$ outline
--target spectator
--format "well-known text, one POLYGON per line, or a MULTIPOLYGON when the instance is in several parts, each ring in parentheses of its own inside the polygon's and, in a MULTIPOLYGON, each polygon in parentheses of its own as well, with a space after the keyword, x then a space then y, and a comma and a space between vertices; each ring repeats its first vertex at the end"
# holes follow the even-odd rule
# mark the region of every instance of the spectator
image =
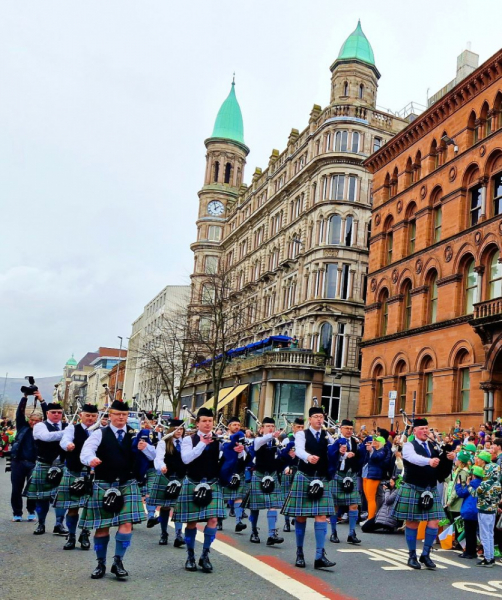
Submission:
POLYGON ((376 498, 379 484, 383 477, 387 455, 387 451, 385 447, 385 439, 382 437, 376 437, 371 441, 366 440, 365 445, 366 456, 363 462, 362 476, 363 480, 363 489, 368 505, 368 519, 374 518, 376 514, 377 508, 376 498))
POLYGON ((465 549, 458 557, 468 559, 476 559, 477 539, 478 513, 477 504, 477 489, 483 480, 484 474, 484 470, 480 467, 473 467, 471 471, 472 475, 464 482, 459 478, 456 484, 455 489, 457 496, 463 500, 460 513, 464 523, 465 539, 466 544, 465 549))
POLYGON ((494 527, 502 490, 500 482, 500 469, 496 463, 492 463, 492 458, 490 453, 482 450, 476 458, 476 466, 484 468, 484 477, 482 482, 477 489, 477 501, 479 533, 480 539, 483 546, 484 558, 476 564, 477 566, 484 567, 491 567, 495 565, 494 550, 494 527))
POLYGON ((397 495, 396 478, 392 477, 387 485, 383 485, 384 498, 383 502, 374 519, 368 519, 361 527, 362 531, 366 533, 372 533, 378 530, 383 530, 387 532, 391 532, 395 530, 398 525, 398 520, 394 518, 392 508, 397 495))

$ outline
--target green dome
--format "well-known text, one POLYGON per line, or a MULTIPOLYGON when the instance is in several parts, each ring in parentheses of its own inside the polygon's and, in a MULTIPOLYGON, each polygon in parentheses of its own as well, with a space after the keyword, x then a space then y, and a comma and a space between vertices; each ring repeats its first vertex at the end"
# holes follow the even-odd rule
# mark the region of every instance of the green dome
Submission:
POLYGON ((373 51, 369 42, 362 30, 360 22, 359 20, 357 27, 347 39, 342 46, 337 60, 342 60, 357 59, 370 65, 375 66, 375 61, 373 51))
POLYGON ((76 367, 78 363, 77 362, 74 358, 74 356, 72 353, 72 357, 67 361, 66 366, 71 366, 76 367))
POLYGON ((229 95, 223 103, 218 113, 211 138, 220 138, 229 139, 244 144, 243 127, 243 122, 241 110, 235 94, 235 82, 232 82, 232 86, 229 95))

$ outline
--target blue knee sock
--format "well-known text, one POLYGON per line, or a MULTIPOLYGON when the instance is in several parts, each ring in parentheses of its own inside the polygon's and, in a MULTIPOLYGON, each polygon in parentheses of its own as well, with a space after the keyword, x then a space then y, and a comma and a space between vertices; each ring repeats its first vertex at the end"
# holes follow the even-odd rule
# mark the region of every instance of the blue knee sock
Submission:
POLYGON ((323 522, 315 522, 314 526, 316 545, 316 553, 315 558, 318 559, 322 557, 325 543, 325 539, 327 532, 327 523, 323 522))
POLYGON ((62 525, 67 511, 63 508, 55 508, 56 524, 57 525, 62 525))
POLYGON ((192 551, 195 547, 195 542, 197 530, 196 528, 190 528, 190 529, 186 527, 185 530, 185 541, 187 545, 187 549, 192 549, 192 551))
POLYGON ((210 528, 207 524, 204 530, 204 537, 203 548, 205 549, 209 549, 216 536, 217 528, 211 527, 210 528))
POLYGON ((295 523, 295 527, 296 543, 297 547, 303 547, 306 529, 306 521, 304 522, 299 522, 297 519, 295 523))
POLYGON ((96 554, 97 559, 102 559, 106 562, 107 549, 110 538, 109 534, 108 536, 98 537, 94 536, 94 550, 96 554))
POLYGON ((349 516, 349 534, 351 535, 355 535, 355 531, 357 522, 358 515, 358 511, 357 509, 355 510, 349 510, 348 514, 349 516))
POLYGON ((182 528, 183 524, 180 522, 175 522, 175 529, 176 535, 177 535, 181 534, 182 530, 182 528))
POLYGON ((409 552, 410 551, 416 551, 418 529, 414 529, 407 527, 405 529, 405 537, 409 552))
POLYGON ((243 510, 241 506, 241 502, 239 501, 240 502, 235 502, 234 507, 236 517, 236 521, 239 522, 243 521, 242 520, 242 516, 243 510))
POLYGON ((159 520, 160 524, 162 533, 167 533, 167 530, 169 518, 169 510, 166 511, 162 510, 160 511, 159 520))
POLYGON ((131 543, 132 536, 132 532, 130 533, 125 533, 117 532, 115 538, 115 556, 120 557, 118 558, 123 558, 127 550, 131 543))
POLYGON ((268 528, 268 533, 269 537, 275 535, 277 522, 277 510, 268 510, 267 516, 268 528))
POLYGON ((249 520, 251 524, 253 529, 256 529, 257 527, 258 520, 259 516, 259 511, 257 510, 251 510, 250 513, 249 520))
POLYGON ((49 511, 50 505, 49 500, 38 500, 36 504, 36 511, 38 519, 40 525, 45 525, 46 517, 49 511))
POLYGON ((78 523, 79 518, 78 514, 74 515, 67 514, 66 517, 66 525, 70 534, 76 534, 76 531, 78 523))
POLYGON ((425 532, 424 544, 422 554, 427 555, 429 554, 436 539, 438 532, 438 528, 434 528, 426 527, 425 532))
POLYGON ((230 509, 234 508, 235 510, 235 500, 229 500, 228 504, 230 509))
POLYGON ((147 504, 146 507, 147 507, 148 517, 149 519, 155 517, 156 506, 155 505, 147 504))
POLYGON ((333 515, 329 517, 331 528, 332 535, 333 534, 337 534, 337 516, 335 515, 333 515))

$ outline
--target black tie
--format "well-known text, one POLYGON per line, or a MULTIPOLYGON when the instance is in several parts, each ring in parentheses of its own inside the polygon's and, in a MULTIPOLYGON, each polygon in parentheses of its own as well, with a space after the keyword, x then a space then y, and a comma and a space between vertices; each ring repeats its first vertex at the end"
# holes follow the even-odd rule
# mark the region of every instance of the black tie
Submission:
POLYGON ((320 439, 320 432, 318 432, 320 431, 316 432, 316 439, 318 443, 320 439))

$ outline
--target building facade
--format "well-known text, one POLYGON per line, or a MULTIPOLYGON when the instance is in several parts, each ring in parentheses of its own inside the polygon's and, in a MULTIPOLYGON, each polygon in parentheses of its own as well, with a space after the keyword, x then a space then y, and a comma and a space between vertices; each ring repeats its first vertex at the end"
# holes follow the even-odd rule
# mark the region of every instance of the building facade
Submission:
POLYGON ((396 397, 396 414, 400 408, 411 414, 415 397, 417 413, 429 417, 432 425, 446 431, 458 418, 463 426, 474 426, 502 415, 502 272, 501 251, 502 217, 502 50, 445 93, 429 109, 365 162, 373 175, 373 224, 370 251, 368 299, 363 344, 362 378, 358 418, 365 423, 387 424, 389 393, 396 397))
MULTIPOLYGON (((218 267, 231 273, 234 304, 248 317, 239 341, 245 345, 277 334, 298 338, 298 347, 247 357, 229 365, 225 373, 225 386, 246 385, 241 401, 234 400, 233 411, 249 405, 261 414, 303 414, 314 396, 320 397, 333 419, 353 415, 356 411, 360 370, 359 347, 363 326, 372 197, 370 175, 363 164, 365 159, 407 125, 406 120, 376 109, 379 74, 371 47, 359 24, 343 45, 338 57, 331 66, 331 98, 328 107, 313 106, 307 127, 301 131, 292 128, 284 151, 273 150, 266 169, 255 168, 250 186, 244 184, 244 168, 249 150, 244 141, 242 115, 236 99, 234 83, 218 114, 212 136, 204 142, 207 150, 204 184, 199 193, 199 213, 197 223, 197 240, 191 247, 194 253, 191 307, 204 310, 206 278, 218 267)), ((198 372, 186 390, 186 403, 196 408, 212 395, 206 373, 198 372)))

